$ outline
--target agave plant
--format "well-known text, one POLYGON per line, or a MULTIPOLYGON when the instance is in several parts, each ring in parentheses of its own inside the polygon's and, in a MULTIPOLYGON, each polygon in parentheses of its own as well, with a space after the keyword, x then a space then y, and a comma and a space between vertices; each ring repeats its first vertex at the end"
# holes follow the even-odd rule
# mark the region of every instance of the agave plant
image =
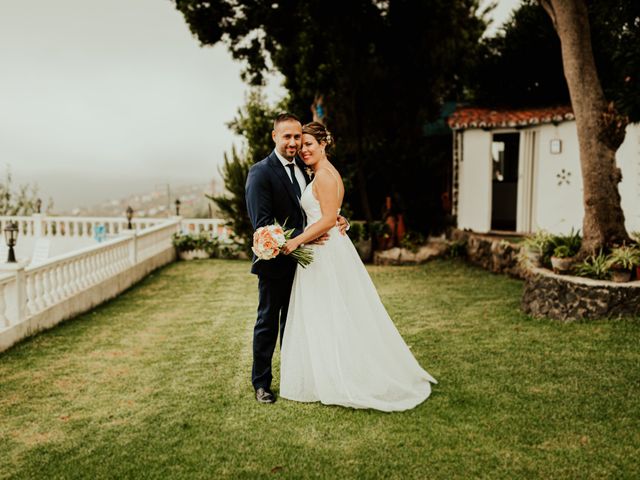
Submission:
POLYGON ((609 267, 613 269, 630 270, 640 264, 640 249, 633 245, 623 245, 619 247, 613 248, 608 258, 609 267))
POLYGON ((548 250, 551 242, 552 236, 551 234, 544 230, 540 230, 533 235, 526 238, 523 242, 523 246, 526 250, 530 252, 541 256, 545 254, 548 250))
POLYGON ((597 255, 592 255, 580 263, 574 266, 574 273, 579 276, 603 280, 608 280, 611 276, 607 255, 601 249, 597 255))

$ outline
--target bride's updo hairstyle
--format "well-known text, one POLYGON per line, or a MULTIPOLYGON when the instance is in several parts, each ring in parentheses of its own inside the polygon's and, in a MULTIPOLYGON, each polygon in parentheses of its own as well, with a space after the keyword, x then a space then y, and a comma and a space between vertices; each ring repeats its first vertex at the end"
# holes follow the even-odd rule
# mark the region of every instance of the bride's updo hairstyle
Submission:
POLYGON ((325 152, 328 154, 334 145, 334 141, 333 137, 327 128, 322 124, 318 122, 311 122, 306 124, 302 128, 302 133, 310 135, 314 137, 318 143, 325 142, 326 144, 326 148, 325 152))

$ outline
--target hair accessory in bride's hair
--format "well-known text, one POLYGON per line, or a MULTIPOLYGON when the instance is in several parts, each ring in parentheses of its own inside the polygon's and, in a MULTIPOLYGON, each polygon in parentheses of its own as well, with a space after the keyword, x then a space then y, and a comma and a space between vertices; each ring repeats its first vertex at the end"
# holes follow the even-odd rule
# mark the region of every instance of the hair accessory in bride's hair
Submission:
POLYGON ((324 129, 326 130, 326 138, 325 140, 328 146, 331 146, 333 143, 333 138, 329 130, 328 129, 324 129))

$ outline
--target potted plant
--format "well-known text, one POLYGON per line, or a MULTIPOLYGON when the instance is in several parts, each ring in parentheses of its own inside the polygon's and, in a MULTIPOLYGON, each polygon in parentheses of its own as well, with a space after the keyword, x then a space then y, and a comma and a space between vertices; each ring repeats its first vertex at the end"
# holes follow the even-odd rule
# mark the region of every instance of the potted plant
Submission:
POLYGON ((635 246, 623 245, 619 247, 613 248, 608 258, 609 267, 612 272, 612 278, 614 282, 628 282, 631 278, 632 270, 637 268, 640 264, 640 249, 635 246))
POLYGON ((534 267, 542 267, 544 262, 544 257, 550 253, 550 248, 552 237, 549 233, 544 230, 540 230, 533 235, 528 237, 523 241, 520 256, 524 261, 534 267))
POLYGON ((549 240, 546 255, 549 255, 552 268, 554 272, 563 274, 568 272, 574 262, 574 257, 580 249, 582 240, 578 230, 576 232, 572 229, 569 235, 553 235, 549 240))
POLYGON ((574 262, 574 258, 569 246, 565 245, 559 245, 554 249, 553 254, 551 258, 551 262, 552 266, 554 272, 562 274, 567 273, 571 268, 574 262))

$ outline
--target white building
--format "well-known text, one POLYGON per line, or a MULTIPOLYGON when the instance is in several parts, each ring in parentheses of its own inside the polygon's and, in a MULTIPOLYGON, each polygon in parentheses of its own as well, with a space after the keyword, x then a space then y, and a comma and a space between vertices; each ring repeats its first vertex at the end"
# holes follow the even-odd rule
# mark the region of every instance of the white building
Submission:
MULTIPOLYGON (((457 218, 457 227, 478 232, 509 231, 524 233, 544 229, 554 233, 566 233, 573 229, 582 229, 583 210, 582 181, 576 125, 570 106, 521 110, 497 111, 479 108, 458 108, 448 119, 449 126, 454 130, 453 165, 453 213, 457 218)), ((616 154, 617 164, 621 168, 623 179, 619 188, 628 231, 640 231, 640 125, 635 124, 627 127, 625 140, 616 154)))

